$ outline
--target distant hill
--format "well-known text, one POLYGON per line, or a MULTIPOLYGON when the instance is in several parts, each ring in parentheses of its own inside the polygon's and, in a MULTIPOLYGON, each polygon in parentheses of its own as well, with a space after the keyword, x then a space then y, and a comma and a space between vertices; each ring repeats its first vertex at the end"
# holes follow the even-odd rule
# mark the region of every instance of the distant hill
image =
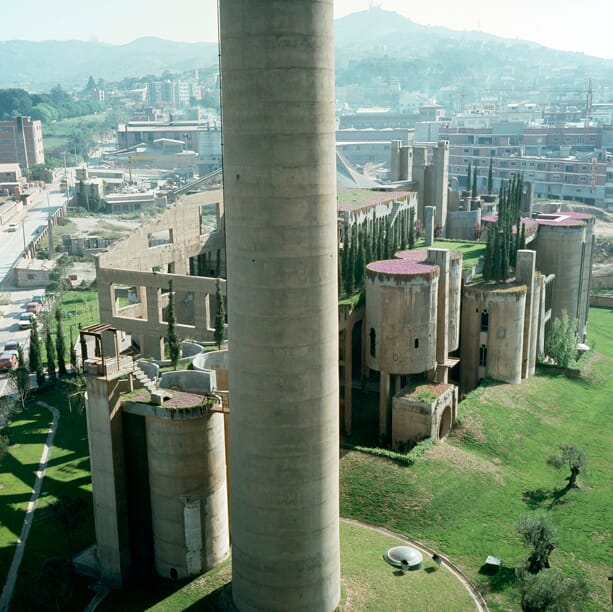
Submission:
POLYGON ((165 70, 182 71, 217 64, 217 43, 186 43, 169 41, 153 37, 144 37, 124 45, 113 45, 97 42, 73 41, 47 41, 37 42, 17 40, 0 41, 0 88, 20 87, 33 91, 47 91, 58 83, 66 89, 84 88, 90 75, 110 81, 118 81, 128 76, 159 75, 165 70))
MULTIPOLYGON (((593 78, 595 94, 600 86, 610 88, 613 81, 613 61, 588 56, 584 54, 556 51, 531 42, 497 37, 486 33, 420 25, 397 13, 376 7, 348 15, 335 21, 337 85, 357 83, 366 86, 378 82, 399 82, 404 90, 419 90, 434 96, 442 88, 460 88, 469 94, 481 88, 500 88, 503 76, 505 85, 532 91, 543 87, 576 86, 578 90, 586 87, 587 77, 593 78)), ((47 91, 58 83, 67 89, 84 87, 90 75, 110 81, 160 74, 165 70, 177 72, 199 67, 217 66, 217 43, 181 43, 146 36, 124 45, 79 41, 55 41, 37 42, 13 40, 0 43, 0 88, 22 87, 32 91, 47 91)))

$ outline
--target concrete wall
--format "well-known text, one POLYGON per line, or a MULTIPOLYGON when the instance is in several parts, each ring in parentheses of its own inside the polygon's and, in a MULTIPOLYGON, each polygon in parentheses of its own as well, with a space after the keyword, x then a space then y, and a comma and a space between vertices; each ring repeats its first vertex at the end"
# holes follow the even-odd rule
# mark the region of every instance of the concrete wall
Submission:
POLYGON ((461 339, 461 391, 465 393, 476 387, 480 379, 487 377, 513 384, 520 384, 522 374, 522 355, 524 320, 527 289, 525 285, 507 283, 501 286, 485 284, 466 286, 463 293, 461 339), (480 353, 482 346, 487 350, 485 364, 480 365, 480 353), (488 315, 486 329, 482 329, 482 315, 485 311, 488 315))
POLYGON ((160 576, 169 579, 181 579, 199 574, 213 567, 229 555, 229 536, 227 502, 223 415, 218 412, 193 419, 164 419, 146 416, 147 445, 155 563, 156 569, 160 576))
POLYGON ((231 436, 233 599, 239 610, 335 610, 340 597, 340 567, 338 513, 338 400, 337 243, 333 4, 332 0, 279 2, 259 0, 226 0, 220 3, 220 24, 224 153, 224 186, 229 287, 228 318, 230 336, 231 436))
POLYGON ((431 386, 432 392, 437 394, 435 398, 429 401, 418 399, 415 395, 415 389, 403 389, 393 397, 392 408, 392 447, 396 448, 407 442, 418 442, 427 438, 438 440, 447 436, 456 418, 457 406, 457 387, 450 385, 431 386))
POLYGON ((171 389, 175 386, 186 392, 199 393, 204 393, 211 392, 216 390, 216 380, 215 371, 206 371, 178 370, 173 372, 164 372, 161 377, 159 384, 160 388, 171 389))
POLYGON ((476 210, 464 211, 450 211, 447 216, 446 237, 451 239, 468 240, 475 240, 475 228, 481 225, 481 208, 476 210))

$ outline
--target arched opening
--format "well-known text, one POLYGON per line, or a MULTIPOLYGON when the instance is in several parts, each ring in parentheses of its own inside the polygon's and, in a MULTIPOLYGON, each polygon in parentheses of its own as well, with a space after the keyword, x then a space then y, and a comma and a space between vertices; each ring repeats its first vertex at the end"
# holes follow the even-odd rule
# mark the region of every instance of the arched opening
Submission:
POLYGON ((448 404, 444 409, 440 421, 438 436, 439 440, 444 439, 449 433, 451 429, 452 422, 452 418, 451 407, 448 404))

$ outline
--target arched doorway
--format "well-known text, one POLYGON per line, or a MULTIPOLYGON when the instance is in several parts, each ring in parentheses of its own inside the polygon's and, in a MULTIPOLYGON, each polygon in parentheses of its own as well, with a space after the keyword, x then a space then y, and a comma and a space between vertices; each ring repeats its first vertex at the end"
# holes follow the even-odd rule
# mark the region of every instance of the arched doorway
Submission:
POLYGON ((445 406, 445 407, 441 416, 438 435, 439 440, 445 438, 449 433, 451 429, 452 421, 452 416, 451 407, 449 405, 445 406))

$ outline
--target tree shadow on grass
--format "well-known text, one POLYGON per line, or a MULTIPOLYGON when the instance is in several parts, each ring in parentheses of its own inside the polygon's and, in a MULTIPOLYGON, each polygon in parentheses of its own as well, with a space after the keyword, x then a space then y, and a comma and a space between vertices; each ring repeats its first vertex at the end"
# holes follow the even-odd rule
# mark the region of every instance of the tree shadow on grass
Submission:
POLYGON ((184 609, 187 611, 215 612, 239 612, 234 603, 232 597, 232 583, 230 582, 210 593, 199 601, 184 609))
POLYGON ((537 489, 524 491, 522 495, 522 499, 530 509, 536 509, 540 508, 543 503, 549 498, 549 493, 543 489, 537 489))
POLYGON ((540 509, 548 501, 548 509, 551 509, 558 505, 566 503, 564 496, 571 489, 567 486, 560 489, 555 489, 551 491, 547 491, 543 489, 537 489, 524 491, 522 495, 522 499, 531 510, 540 509))
POLYGON ((553 490, 550 496, 551 500, 549 506, 549 510, 556 506, 561 505, 568 501, 563 497, 572 489, 568 485, 560 489, 553 490))
POLYGON ((490 591, 497 592, 502 591, 513 585, 516 580, 516 576, 515 569, 513 568, 502 566, 497 570, 489 565, 485 564, 479 568, 479 574, 488 578, 490 591))

